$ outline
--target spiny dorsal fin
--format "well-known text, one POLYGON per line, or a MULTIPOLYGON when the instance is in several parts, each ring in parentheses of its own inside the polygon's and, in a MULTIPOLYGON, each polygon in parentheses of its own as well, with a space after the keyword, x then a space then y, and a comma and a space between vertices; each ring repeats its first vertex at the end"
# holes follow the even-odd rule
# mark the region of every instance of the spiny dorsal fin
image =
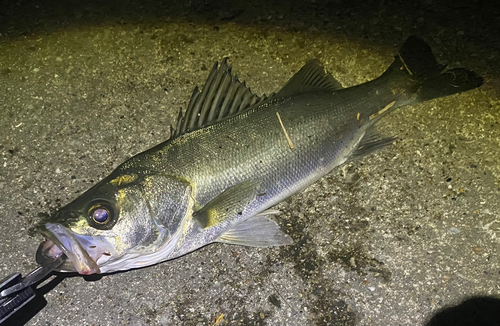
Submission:
POLYGON ((179 113, 176 129, 172 135, 171 139, 194 130, 211 125, 229 116, 242 112, 251 106, 263 100, 254 94, 246 87, 245 82, 241 83, 235 75, 234 79, 231 74, 231 68, 227 63, 228 58, 224 58, 219 67, 217 61, 213 67, 203 88, 202 92, 199 92, 198 87, 194 88, 192 95, 185 114, 182 117, 182 112, 179 113))
POLYGON ((316 58, 307 62, 285 85, 276 95, 280 97, 317 89, 332 90, 332 91, 342 89, 342 85, 329 74, 325 72, 324 68, 316 58))

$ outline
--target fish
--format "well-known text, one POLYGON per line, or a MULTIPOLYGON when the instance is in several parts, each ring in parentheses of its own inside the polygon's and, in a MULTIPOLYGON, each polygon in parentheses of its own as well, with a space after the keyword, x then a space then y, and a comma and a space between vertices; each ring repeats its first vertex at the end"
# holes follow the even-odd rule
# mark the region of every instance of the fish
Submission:
POLYGON ((411 36, 403 44, 388 69, 376 79, 346 89, 316 60, 308 61, 279 91, 268 96, 257 96, 233 74, 226 57, 220 64, 215 63, 202 90, 195 87, 185 112, 181 110, 168 140, 127 160, 94 186, 42 222, 37 228, 45 238, 37 250, 36 261, 43 266, 65 254, 67 260, 57 269, 62 272, 77 272, 83 275, 110 273, 144 267, 174 259, 216 242, 256 247, 288 246, 294 242, 272 218, 278 213, 273 206, 310 185, 337 167, 392 144, 396 138, 380 136, 375 124, 395 109, 478 88, 483 80, 479 75, 464 68, 447 68, 437 62, 429 45, 416 36, 411 36))

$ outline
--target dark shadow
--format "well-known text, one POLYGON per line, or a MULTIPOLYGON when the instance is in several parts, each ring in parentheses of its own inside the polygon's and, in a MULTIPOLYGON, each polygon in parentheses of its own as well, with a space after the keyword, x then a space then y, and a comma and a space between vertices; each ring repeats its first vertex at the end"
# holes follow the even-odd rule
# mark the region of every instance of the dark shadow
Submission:
MULTIPOLYGON (((101 280, 105 274, 94 274, 90 275, 84 275, 83 277, 85 281, 89 282, 93 282, 101 280)), ((79 276, 81 276, 80 274, 79 276)))
POLYGON ((430 321, 425 326, 500 326, 500 298, 486 297, 474 297, 466 300, 456 306, 448 307, 443 309, 434 315, 430 321))

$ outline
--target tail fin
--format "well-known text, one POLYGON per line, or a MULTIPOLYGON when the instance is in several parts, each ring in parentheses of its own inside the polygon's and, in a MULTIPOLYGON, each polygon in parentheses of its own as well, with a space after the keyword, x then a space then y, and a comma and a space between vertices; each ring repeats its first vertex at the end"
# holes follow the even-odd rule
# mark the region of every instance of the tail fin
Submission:
POLYGON ((401 48, 393 63, 384 75, 394 74, 396 70, 400 70, 406 75, 405 79, 410 80, 411 84, 410 89, 406 89, 407 93, 414 101, 419 102, 450 95, 473 89, 480 86, 484 80, 474 72, 461 68, 445 70, 445 66, 438 64, 429 45, 415 36, 411 36, 405 42, 401 48))

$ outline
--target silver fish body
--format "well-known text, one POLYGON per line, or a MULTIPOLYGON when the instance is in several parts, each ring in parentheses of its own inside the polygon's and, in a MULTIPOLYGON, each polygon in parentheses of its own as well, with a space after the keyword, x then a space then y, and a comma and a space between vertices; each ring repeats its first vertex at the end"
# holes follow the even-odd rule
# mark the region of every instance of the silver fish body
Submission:
POLYGON ((428 46, 417 38, 411 37, 404 44, 394 62, 382 76, 370 82, 349 88, 343 88, 314 61, 307 63, 278 93, 265 98, 259 98, 233 77, 225 59, 219 68, 215 65, 201 94, 196 88, 186 113, 181 115, 171 139, 126 161, 101 182, 62 209, 40 228, 48 240, 39 247, 37 258, 40 263, 65 253, 69 259, 62 269, 86 274, 111 272, 146 266, 178 257, 213 242, 221 242, 261 247, 291 244, 291 240, 268 216, 274 212, 267 209, 306 187, 346 161, 368 154, 393 142, 394 138, 380 138, 373 125, 393 109, 430 99, 453 94, 478 87, 482 81, 477 75, 464 69, 443 70, 436 62, 428 46))

